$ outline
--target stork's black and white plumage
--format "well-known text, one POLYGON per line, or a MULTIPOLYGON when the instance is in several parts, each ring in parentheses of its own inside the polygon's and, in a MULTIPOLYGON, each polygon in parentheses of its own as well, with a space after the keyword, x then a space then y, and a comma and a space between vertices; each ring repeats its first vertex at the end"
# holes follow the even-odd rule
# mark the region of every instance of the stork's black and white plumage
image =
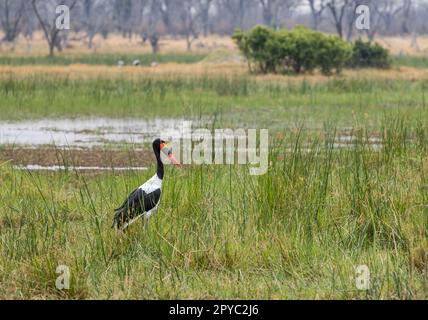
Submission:
POLYGON ((157 209, 160 203, 162 191, 162 184, 164 176, 164 165, 161 159, 160 152, 163 152, 175 165, 180 166, 180 164, 174 157, 164 141, 158 139, 153 142, 153 149, 157 162, 157 172, 152 178, 131 193, 120 208, 115 209, 115 213, 113 227, 117 227, 119 229, 125 230, 134 222, 141 218, 149 219, 157 209))

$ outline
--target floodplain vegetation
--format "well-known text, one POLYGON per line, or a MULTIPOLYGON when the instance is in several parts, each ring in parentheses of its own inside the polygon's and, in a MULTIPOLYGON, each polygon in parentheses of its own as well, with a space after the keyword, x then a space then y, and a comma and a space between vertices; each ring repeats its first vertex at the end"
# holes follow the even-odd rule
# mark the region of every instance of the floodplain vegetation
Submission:
POLYGON ((269 128, 269 171, 263 176, 250 176, 248 166, 230 165, 219 166, 189 165, 180 170, 167 167, 162 204, 146 230, 139 222, 124 234, 111 229, 113 211, 130 191, 152 176, 155 170, 153 164, 146 172, 99 172, 83 173, 71 169, 58 172, 38 172, 15 170, 13 159, 0 162, 0 297, 8 299, 159 299, 218 299, 426 299, 428 295, 428 112, 426 92, 428 81, 421 58, 407 58, 404 68, 395 60, 391 69, 382 71, 353 70, 329 77, 317 73, 298 76, 247 74, 245 62, 228 62, 234 72, 228 71, 224 64, 206 61, 204 57, 181 61, 165 70, 161 63, 158 67, 78 66, 46 66, 38 70, 38 61, 4 63, 0 84, 0 120, 5 121, 51 117, 122 117, 208 119, 212 128, 269 128), (367 265, 370 271, 370 288, 366 291, 357 291, 355 267, 367 265), (71 273, 70 290, 58 290, 55 285, 58 265, 67 265, 71 273), (73 69, 105 68, 112 72, 85 78, 84 71, 72 77, 73 69))

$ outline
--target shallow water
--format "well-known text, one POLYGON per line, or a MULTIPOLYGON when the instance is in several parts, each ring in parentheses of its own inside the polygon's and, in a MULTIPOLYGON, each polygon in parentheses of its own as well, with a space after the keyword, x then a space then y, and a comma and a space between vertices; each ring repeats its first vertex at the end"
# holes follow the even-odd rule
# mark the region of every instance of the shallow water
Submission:
MULTIPOLYGON (((132 144, 136 150, 145 143, 149 143, 154 139, 173 130, 177 132, 182 132, 184 123, 189 124, 191 120, 185 119, 150 119, 112 118, 100 118, 91 117, 87 118, 65 119, 49 119, 18 121, 0 121, 0 145, 9 145, 34 148, 50 145, 62 148, 77 149, 82 149, 106 145, 121 146, 125 144, 132 144)), ((336 139, 334 147, 338 149, 352 147, 358 139, 351 133, 352 129, 344 128, 342 132, 336 139)), ((376 150, 382 149, 382 140, 376 137, 370 137, 367 142, 376 150)), ((206 126, 210 121, 192 121, 193 128, 206 126)))
POLYGON ((172 130, 181 130, 184 120, 182 119, 152 119, 148 120, 140 119, 87 118, 75 119, 48 119, 21 121, 12 122, 8 121, 4 122, 0 122, 0 145, 10 145, 38 147, 44 145, 54 145, 58 147, 79 148, 87 148, 109 144, 118 144, 122 143, 135 144, 139 144, 149 142, 158 137, 165 131, 172 130))

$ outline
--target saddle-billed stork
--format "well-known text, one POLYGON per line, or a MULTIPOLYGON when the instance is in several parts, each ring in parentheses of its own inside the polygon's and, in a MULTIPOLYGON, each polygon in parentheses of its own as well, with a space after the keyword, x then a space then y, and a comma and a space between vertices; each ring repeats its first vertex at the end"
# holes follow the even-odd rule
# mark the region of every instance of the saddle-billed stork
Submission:
POLYGON ((157 172, 152 178, 131 193, 120 208, 115 209, 113 228, 116 226, 119 229, 125 230, 140 218, 144 218, 148 220, 157 209, 160 203, 162 190, 162 184, 164 176, 164 165, 162 161, 160 152, 164 153, 170 160, 174 164, 180 167, 181 165, 178 160, 176 160, 172 153, 171 149, 167 146, 166 142, 160 139, 156 139, 153 143, 153 149, 157 162, 157 172))

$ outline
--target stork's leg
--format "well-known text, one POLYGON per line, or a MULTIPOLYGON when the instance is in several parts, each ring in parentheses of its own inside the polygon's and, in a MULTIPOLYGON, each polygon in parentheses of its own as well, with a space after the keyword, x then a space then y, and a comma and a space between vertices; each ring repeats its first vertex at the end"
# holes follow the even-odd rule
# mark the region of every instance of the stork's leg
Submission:
POLYGON ((146 231, 148 229, 149 219, 146 214, 144 216, 143 214, 142 221, 144 231, 146 231))
POLYGON ((150 211, 144 214, 142 218, 142 221, 144 229, 147 230, 149 222, 150 219, 154 212, 155 213, 157 211, 157 207, 154 208, 150 211))

